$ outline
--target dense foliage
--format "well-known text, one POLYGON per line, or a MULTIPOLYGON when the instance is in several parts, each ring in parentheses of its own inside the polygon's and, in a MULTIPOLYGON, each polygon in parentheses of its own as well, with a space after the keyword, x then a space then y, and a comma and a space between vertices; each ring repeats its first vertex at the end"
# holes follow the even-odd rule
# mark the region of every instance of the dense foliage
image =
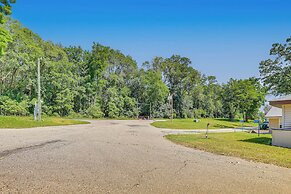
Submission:
MULTIPOLYGON (((5 21, 5 16, 7 15, 12 15, 11 4, 16 3, 16 0, 1 0, 0 3, 0 24, 3 24, 5 21)), ((4 26, 1 26, 0 29, 0 56, 2 55, 7 47, 7 44, 12 41, 11 37, 7 30, 7 29, 4 28, 4 26)))
POLYGON ((248 121, 249 118, 255 118, 259 116, 257 114, 265 99, 266 91, 261 85, 258 79, 254 78, 250 78, 245 80, 239 80, 231 79, 227 84, 223 85, 222 94, 222 101, 225 114, 228 114, 228 118, 234 119, 238 112, 241 113, 245 121, 248 121))
POLYGON ((271 54, 272 58, 261 62, 260 67, 260 72, 264 83, 273 94, 278 95, 284 95, 291 94, 291 37, 289 37, 286 41, 286 43, 284 44, 277 43, 273 45, 270 51, 270 56, 271 54))
POLYGON ((33 113, 37 92, 36 78, 37 70, 36 62, 38 58, 42 56, 41 75, 43 113, 48 115, 63 116, 85 116, 95 118, 107 117, 112 118, 145 116, 160 117, 169 117, 171 108, 168 101, 168 96, 173 94, 174 108, 174 116, 179 118, 222 117, 233 118, 237 117, 254 118, 263 102, 265 93, 257 79, 253 78, 245 80, 231 80, 226 84, 220 85, 214 76, 205 76, 191 66, 191 61, 187 58, 175 55, 169 58, 156 57, 152 61, 144 63, 142 67, 138 66, 135 60, 114 49, 94 43, 90 51, 84 50, 80 47, 72 46, 67 48, 44 40, 30 30, 22 26, 19 22, 8 19, 5 25, 14 41, 8 44, 7 52, 0 60, 0 102, 0 115, 28 115, 33 113))

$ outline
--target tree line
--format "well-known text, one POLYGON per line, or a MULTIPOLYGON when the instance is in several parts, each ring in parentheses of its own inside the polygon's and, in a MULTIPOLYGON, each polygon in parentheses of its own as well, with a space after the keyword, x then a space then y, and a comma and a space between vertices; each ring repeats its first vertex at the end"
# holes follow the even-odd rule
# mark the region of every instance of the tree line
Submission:
POLYGON ((207 76, 193 68, 190 59, 178 55, 174 55, 168 58, 157 57, 139 66, 135 60, 119 51, 94 42, 91 50, 85 50, 78 46, 65 47, 43 39, 17 21, 7 17, 7 21, 1 26, 10 34, 12 41, 8 42, 6 51, 0 59, 0 115, 28 115, 33 114, 35 102, 37 98, 37 59, 42 58, 41 68, 42 100, 42 113, 51 116, 83 116, 95 118, 118 118, 122 117, 133 118, 140 116, 150 116, 158 118, 168 118, 171 113, 171 107, 167 96, 173 95, 174 116, 178 118, 195 118, 208 117, 233 119, 242 117, 246 120, 257 117, 259 109, 265 101, 266 89, 260 82, 260 78, 252 78, 240 80, 231 78, 228 83, 222 84, 218 83, 215 76, 207 76))

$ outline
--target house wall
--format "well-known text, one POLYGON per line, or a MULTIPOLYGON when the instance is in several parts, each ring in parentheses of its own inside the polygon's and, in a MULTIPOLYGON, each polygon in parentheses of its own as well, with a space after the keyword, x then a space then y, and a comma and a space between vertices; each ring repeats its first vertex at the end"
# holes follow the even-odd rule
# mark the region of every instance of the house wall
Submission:
POLYGON ((273 135, 272 141, 272 145, 277 146, 286 147, 291 148, 291 131, 289 130, 290 131, 284 130, 272 130, 272 137, 273 135))
POLYGON ((291 104, 287 104, 289 105, 283 105, 282 108, 282 114, 283 112, 282 121, 282 130, 272 130, 272 144, 276 146, 286 147, 291 148, 291 110, 291 104))
POLYGON ((280 118, 274 117, 275 118, 271 118, 267 119, 269 120, 269 127, 275 129, 281 128, 280 127, 280 118))
POLYGON ((283 126, 281 127, 286 128, 291 128, 291 104, 287 104, 289 105, 283 105, 282 108, 283 117, 282 118, 282 124, 283 126))

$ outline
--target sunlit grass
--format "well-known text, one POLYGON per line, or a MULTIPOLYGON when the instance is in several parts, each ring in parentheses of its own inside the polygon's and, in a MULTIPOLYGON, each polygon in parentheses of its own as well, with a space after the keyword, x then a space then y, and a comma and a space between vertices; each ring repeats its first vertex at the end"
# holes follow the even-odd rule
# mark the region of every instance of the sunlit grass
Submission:
POLYGON ((260 135, 260 137, 256 134, 252 134, 241 132, 237 132, 233 133, 209 133, 209 139, 205 139, 205 134, 185 135, 170 135, 166 136, 166 138, 178 144, 193 148, 198 149, 217 154, 231 156, 239 157, 244 159, 276 165, 291 168, 291 149, 271 146, 271 142, 272 140, 271 135, 260 135))
POLYGON ((69 125, 84 124, 88 124, 88 122, 81 121, 55 117, 43 117, 41 121, 40 122, 36 121, 34 121, 33 117, 26 117, 8 116, 0 116, 0 128, 31 128, 36 127, 55 126, 69 125))
MULTIPOLYGON (((242 123, 239 122, 239 120, 231 121, 227 119, 215 119, 207 118, 205 119, 199 119, 199 122, 195 123, 193 119, 174 119, 172 123, 171 120, 154 122, 152 125, 158 128, 178 129, 206 129, 207 127, 208 122, 209 124, 209 129, 213 129, 230 128, 238 128, 242 127, 242 123)), ((251 121, 247 123, 244 123, 243 127, 250 127, 257 126, 257 124, 256 124, 251 121)))

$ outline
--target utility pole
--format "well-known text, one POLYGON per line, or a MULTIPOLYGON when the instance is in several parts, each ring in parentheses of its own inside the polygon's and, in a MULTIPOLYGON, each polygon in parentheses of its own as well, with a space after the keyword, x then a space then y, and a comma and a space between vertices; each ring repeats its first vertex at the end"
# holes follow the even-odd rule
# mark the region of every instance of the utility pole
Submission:
POLYGON ((152 119, 152 103, 150 101, 150 119, 152 119))
POLYGON ((171 122, 173 122, 173 115, 174 117, 173 113, 174 115, 173 110, 173 102, 174 104, 173 99, 173 93, 171 96, 171 122))
POLYGON ((137 99, 137 119, 139 119, 139 103, 137 99))
POLYGON ((39 58, 38 61, 38 74, 37 78, 38 84, 38 108, 37 106, 38 119, 39 123, 41 120, 41 86, 40 79, 41 77, 40 72, 40 68, 41 58, 39 58))
POLYGON ((169 94, 168 98, 170 106, 171 106, 171 122, 173 122, 173 95, 175 94, 169 94))
POLYGON ((35 101, 34 115, 34 121, 38 120, 37 119, 36 116, 37 118, 37 109, 38 111, 37 105, 37 101, 35 101))

